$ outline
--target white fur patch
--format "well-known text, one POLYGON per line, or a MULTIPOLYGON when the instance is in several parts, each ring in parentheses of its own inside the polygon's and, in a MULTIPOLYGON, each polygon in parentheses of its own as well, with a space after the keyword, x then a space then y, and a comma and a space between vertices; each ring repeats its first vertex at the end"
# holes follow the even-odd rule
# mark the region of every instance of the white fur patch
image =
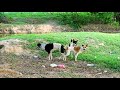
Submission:
POLYGON ((45 50, 45 48, 46 44, 42 43, 41 45, 41 49, 45 50))
POLYGON ((57 43, 53 43, 53 49, 56 50, 60 50, 61 48, 61 44, 57 43))

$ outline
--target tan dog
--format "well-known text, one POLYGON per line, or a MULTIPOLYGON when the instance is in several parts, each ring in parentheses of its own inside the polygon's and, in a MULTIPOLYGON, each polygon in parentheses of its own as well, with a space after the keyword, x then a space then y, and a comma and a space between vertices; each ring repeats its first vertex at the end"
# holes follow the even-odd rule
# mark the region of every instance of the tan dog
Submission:
MULTIPOLYGON (((74 51, 75 61, 77 61, 77 56, 84 51, 85 51, 88 46, 89 45, 82 45, 81 47, 79 46, 70 46, 66 47, 66 55, 64 56, 68 57, 66 56, 70 55, 71 50, 73 53, 74 51)), ((64 59, 66 60, 66 58, 64 59)))

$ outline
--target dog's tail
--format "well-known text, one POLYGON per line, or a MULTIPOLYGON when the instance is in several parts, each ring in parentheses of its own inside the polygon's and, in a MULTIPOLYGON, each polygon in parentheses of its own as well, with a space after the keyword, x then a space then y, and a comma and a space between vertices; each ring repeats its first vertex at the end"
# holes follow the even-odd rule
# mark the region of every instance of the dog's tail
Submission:
POLYGON ((65 49, 64 45, 61 45, 61 53, 65 53, 66 49, 65 49))

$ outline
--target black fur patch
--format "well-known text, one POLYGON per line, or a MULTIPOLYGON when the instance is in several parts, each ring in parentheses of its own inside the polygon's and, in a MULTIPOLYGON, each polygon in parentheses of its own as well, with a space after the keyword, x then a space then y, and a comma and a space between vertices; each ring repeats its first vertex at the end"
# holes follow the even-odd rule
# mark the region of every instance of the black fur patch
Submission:
POLYGON ((64 47, 65 46, 61 45, 61 53, 64 53, 65 51, 64 47))
POLYGON ((39 47, 42 45, 39 43, 36 45, 39 47))
POLYGON ((76 43, 78 42, 73 40, 73 43, 76 44, 78 44, 76 43))
POLYGON ((70 47, 70 44, 69 45, 70 47))
POLYGON ((48 55, 53 48, 53 43, 48 43, 50 44, 46 44, 45 49, 48 53, 48 55))
POLYGON ((4 46, 5 45, 0 45, 0 49, 2 49, 4 46))

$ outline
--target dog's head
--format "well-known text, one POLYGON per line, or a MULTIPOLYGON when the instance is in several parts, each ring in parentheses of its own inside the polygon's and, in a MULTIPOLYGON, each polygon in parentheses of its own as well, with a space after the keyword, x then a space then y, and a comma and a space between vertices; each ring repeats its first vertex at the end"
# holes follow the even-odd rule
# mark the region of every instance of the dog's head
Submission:
POLYGON ((88 46, 88 44, 84 45, 82 45, 82 50, 86 50, 86 49, 88 46))
POLYGON ((41 45, 39 42, 37 45, 40 49, 41 45))
POLYGON ((71 39, 71 44, 73 44, 73 46, 76 46, 78 41, 78 39, 71 39))

